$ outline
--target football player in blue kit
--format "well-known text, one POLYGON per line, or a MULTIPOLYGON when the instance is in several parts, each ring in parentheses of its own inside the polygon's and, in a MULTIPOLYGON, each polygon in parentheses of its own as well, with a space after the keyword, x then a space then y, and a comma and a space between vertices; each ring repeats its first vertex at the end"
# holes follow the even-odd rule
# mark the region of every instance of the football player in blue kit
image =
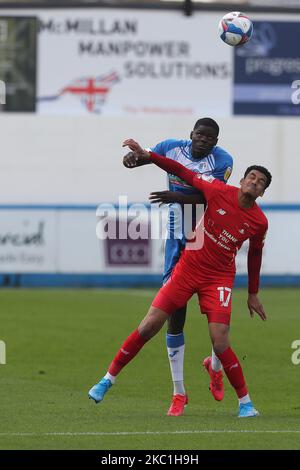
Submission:
MULTIPOLYGON (((150 148, 153 152, 179 162, 187 168, 195 172, 211 176, 225 182, 229 179, 233 165, 233 160, 230 154, 217 145, 219 132, 219 125, 212 118, 202 118, 196 122, 188 140, 167 139, 150 148)), ((186 244, 186 239, 183 221, 187 223, 187 218, 183 213, 185 204, 193 205, 206 203, 201 193, 176 176, 169 174, 169 190, 152 192, 149 198, 152 203, 158 203, 169 204, 169 212, 165 250, 165 260, 163 278, 163 283, 167 282, 186 244)), ((178 416, 182 414, 188 399, 184 384, 184 355, 185 343, 183 330, 186 316, 186 305, 169 317, 166 340, 173 385, 173 395, 171 405, 167 413, 170 416, 178 416)), ((224 393, 222 378, 222 365, 212 349, 212 356, 205 359, 203 363, 210 376, 210 390, 216 400, 222 400, 224 393)), ((134 168, 141 165, 136 160, 133 153, 129 152, 123 159, 124 166, 128 168, 134 168)), ((191 220, 188 225, 191 229, 196 220, 191 220)), ((192 217, 194 219, 196 213, 194 209, 192 217)))

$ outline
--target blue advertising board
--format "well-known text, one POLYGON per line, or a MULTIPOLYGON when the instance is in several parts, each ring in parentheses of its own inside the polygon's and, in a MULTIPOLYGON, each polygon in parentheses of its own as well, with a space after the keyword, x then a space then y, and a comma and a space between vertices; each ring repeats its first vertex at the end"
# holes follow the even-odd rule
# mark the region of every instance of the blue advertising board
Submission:
POLYGON ((299 93, 300 77, 300 50, 299 46, 300 30, 300 22, 255 21, 253 38, 245 46, 234 48, 234 67, 233 114, 238 115, 278 115, 295 116, 300 115, 299 93))

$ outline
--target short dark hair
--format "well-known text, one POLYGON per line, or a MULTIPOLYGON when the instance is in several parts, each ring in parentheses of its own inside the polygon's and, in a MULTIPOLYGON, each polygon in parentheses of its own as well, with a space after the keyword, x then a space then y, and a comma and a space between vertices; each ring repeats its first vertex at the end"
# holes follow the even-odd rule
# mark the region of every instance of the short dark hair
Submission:
POLYGON ((266 176, 267 180, 266 184, 265 189, 268 188, 272 180, 272 176, 270 172, 265 167, 258 165, 252 165, 247 168, 244 175, 244 179, 252 170, 256 170, 260 172, 266 176))
POLYGON ((214 119, 209 118, 205 117, 207 118, 202 118, 197 120, 194 126, 194 129, 198 128, 201 125, 206 126, 212 128, 216 131, 217 137, 219 133, 219 126, 216 121, 212 120, 214 119))

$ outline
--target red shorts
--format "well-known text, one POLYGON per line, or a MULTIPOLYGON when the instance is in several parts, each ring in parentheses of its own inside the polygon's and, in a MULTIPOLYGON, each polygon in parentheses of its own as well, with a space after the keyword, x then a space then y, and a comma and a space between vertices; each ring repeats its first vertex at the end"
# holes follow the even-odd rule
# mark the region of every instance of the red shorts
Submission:
POLYGON ((151 305, 160 309, 169 314, 186 305, 188 301, 195 292, 198 296, 200 309, 202 313, 207 315, 209 323, 214 322, 219 323, 230 324, 231 311, 232 289, 234 280, 234 276, 222 277, 216 272, 215 276, 210 275, 187 272, 178 262, 171 276, 164 286, 160 289, 151 305))

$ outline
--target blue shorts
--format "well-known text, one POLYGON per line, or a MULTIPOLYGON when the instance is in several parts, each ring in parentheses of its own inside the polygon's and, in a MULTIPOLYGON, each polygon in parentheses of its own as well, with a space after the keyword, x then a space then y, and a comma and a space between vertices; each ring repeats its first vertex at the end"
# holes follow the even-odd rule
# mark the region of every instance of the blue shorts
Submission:
POLYGON ((192 227, 192 221, 195 222, 195 216, 190 222, 188 219, 184 219, 183 216, 182 206, 177 203, 169 205, 169 213, 167 229, 167 238, 165 244, 165 259, 163 277, 163 285, 168 280, 175 266, 179 260, 180 256, 186 245, 186 241, 184 229, 187 222, 191 229, 192 227))
POLYGON ((175 266, 179 259, 182 252, 185 247, 186 242, 185 238, 177 239, 167 238, 165 245, 165 259, 163 277, 163 284, 165 284, 169 278, 175 266))

